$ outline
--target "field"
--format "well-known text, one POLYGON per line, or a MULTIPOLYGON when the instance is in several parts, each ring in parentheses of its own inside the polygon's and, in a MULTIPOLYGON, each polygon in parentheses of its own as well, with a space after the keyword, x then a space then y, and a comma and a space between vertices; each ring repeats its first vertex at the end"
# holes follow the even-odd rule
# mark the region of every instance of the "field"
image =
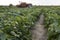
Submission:
POLYGON ((29 8, 19 8, 11 6, 12 7, 5 7, 1 6, 0 9, 0 40, 32 40, 31 37, 31 35, 30 28, 34 26, 35 22, 38 20, 40 15, 43 14, 45 17, 44 24, 47 29, 47 31, 48 39, 46 40, 60 40, 60 7, 56 6, 56 7, 49 6, 51 7, 47 6, 43 6, 45 7, 41 6, 35 7, 37 6, 29 8))

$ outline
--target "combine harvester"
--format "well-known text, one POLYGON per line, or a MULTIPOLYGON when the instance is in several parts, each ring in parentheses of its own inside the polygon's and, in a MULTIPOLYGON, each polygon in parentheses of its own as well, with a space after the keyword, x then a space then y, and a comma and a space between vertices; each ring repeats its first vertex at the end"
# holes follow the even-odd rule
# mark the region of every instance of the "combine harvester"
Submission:
POLYGON ((20 4, 15 6, 23 8, 28 7, 30 7, 28 8, 32 7, 32 5, 30 2, 29 4, 25 2, 19 2, 20 4))

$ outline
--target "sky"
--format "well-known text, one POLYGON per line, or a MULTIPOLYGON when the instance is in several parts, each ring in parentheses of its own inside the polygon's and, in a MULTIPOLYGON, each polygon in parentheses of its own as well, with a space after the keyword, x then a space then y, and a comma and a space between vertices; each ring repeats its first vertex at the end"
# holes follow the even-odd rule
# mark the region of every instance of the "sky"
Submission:
POLYGON ((34 5, 60 5, 60 0, 6 0, 0 0, 0 5, 7 5, 11 4, 15 5, 19 4, 19 2, 20 1, 20 4, 22 2, 32 3, 34 5))

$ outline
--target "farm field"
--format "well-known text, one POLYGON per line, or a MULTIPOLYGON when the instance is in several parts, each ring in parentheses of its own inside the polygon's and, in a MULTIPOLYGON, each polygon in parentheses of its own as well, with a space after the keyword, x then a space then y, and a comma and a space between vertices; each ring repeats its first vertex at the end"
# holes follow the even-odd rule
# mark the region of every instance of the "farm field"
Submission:
POLYGON ((55 6, 36 6, 29 8, 24 8, 12 7, 14 6, 8 7, 9 6, 6 7, 0 6, 0 40, 32 40, 31 37, 31 30, 30 32, 31 27, 33 27, 35 23, 35 22, 39 20, 39 16, 42 14, 43 14, 45 18, 44 19, 44 23, 46 29, 47 27, 47 33, 48 39, 46 40, 60 40, 60 7, 59 6, 53 7, 55 6))

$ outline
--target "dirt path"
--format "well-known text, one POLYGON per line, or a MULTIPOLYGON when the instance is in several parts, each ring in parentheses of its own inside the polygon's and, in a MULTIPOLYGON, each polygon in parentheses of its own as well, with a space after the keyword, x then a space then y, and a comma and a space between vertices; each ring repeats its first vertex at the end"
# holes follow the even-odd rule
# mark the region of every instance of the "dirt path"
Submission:
POLYGON ((44 16, 42 14, 39 19, 36 23, 32 30, 31 29, 32 35, 32 40, 47 40, 47 34, 46 33, 47 31, 43 24, 44 22, 44 16))

